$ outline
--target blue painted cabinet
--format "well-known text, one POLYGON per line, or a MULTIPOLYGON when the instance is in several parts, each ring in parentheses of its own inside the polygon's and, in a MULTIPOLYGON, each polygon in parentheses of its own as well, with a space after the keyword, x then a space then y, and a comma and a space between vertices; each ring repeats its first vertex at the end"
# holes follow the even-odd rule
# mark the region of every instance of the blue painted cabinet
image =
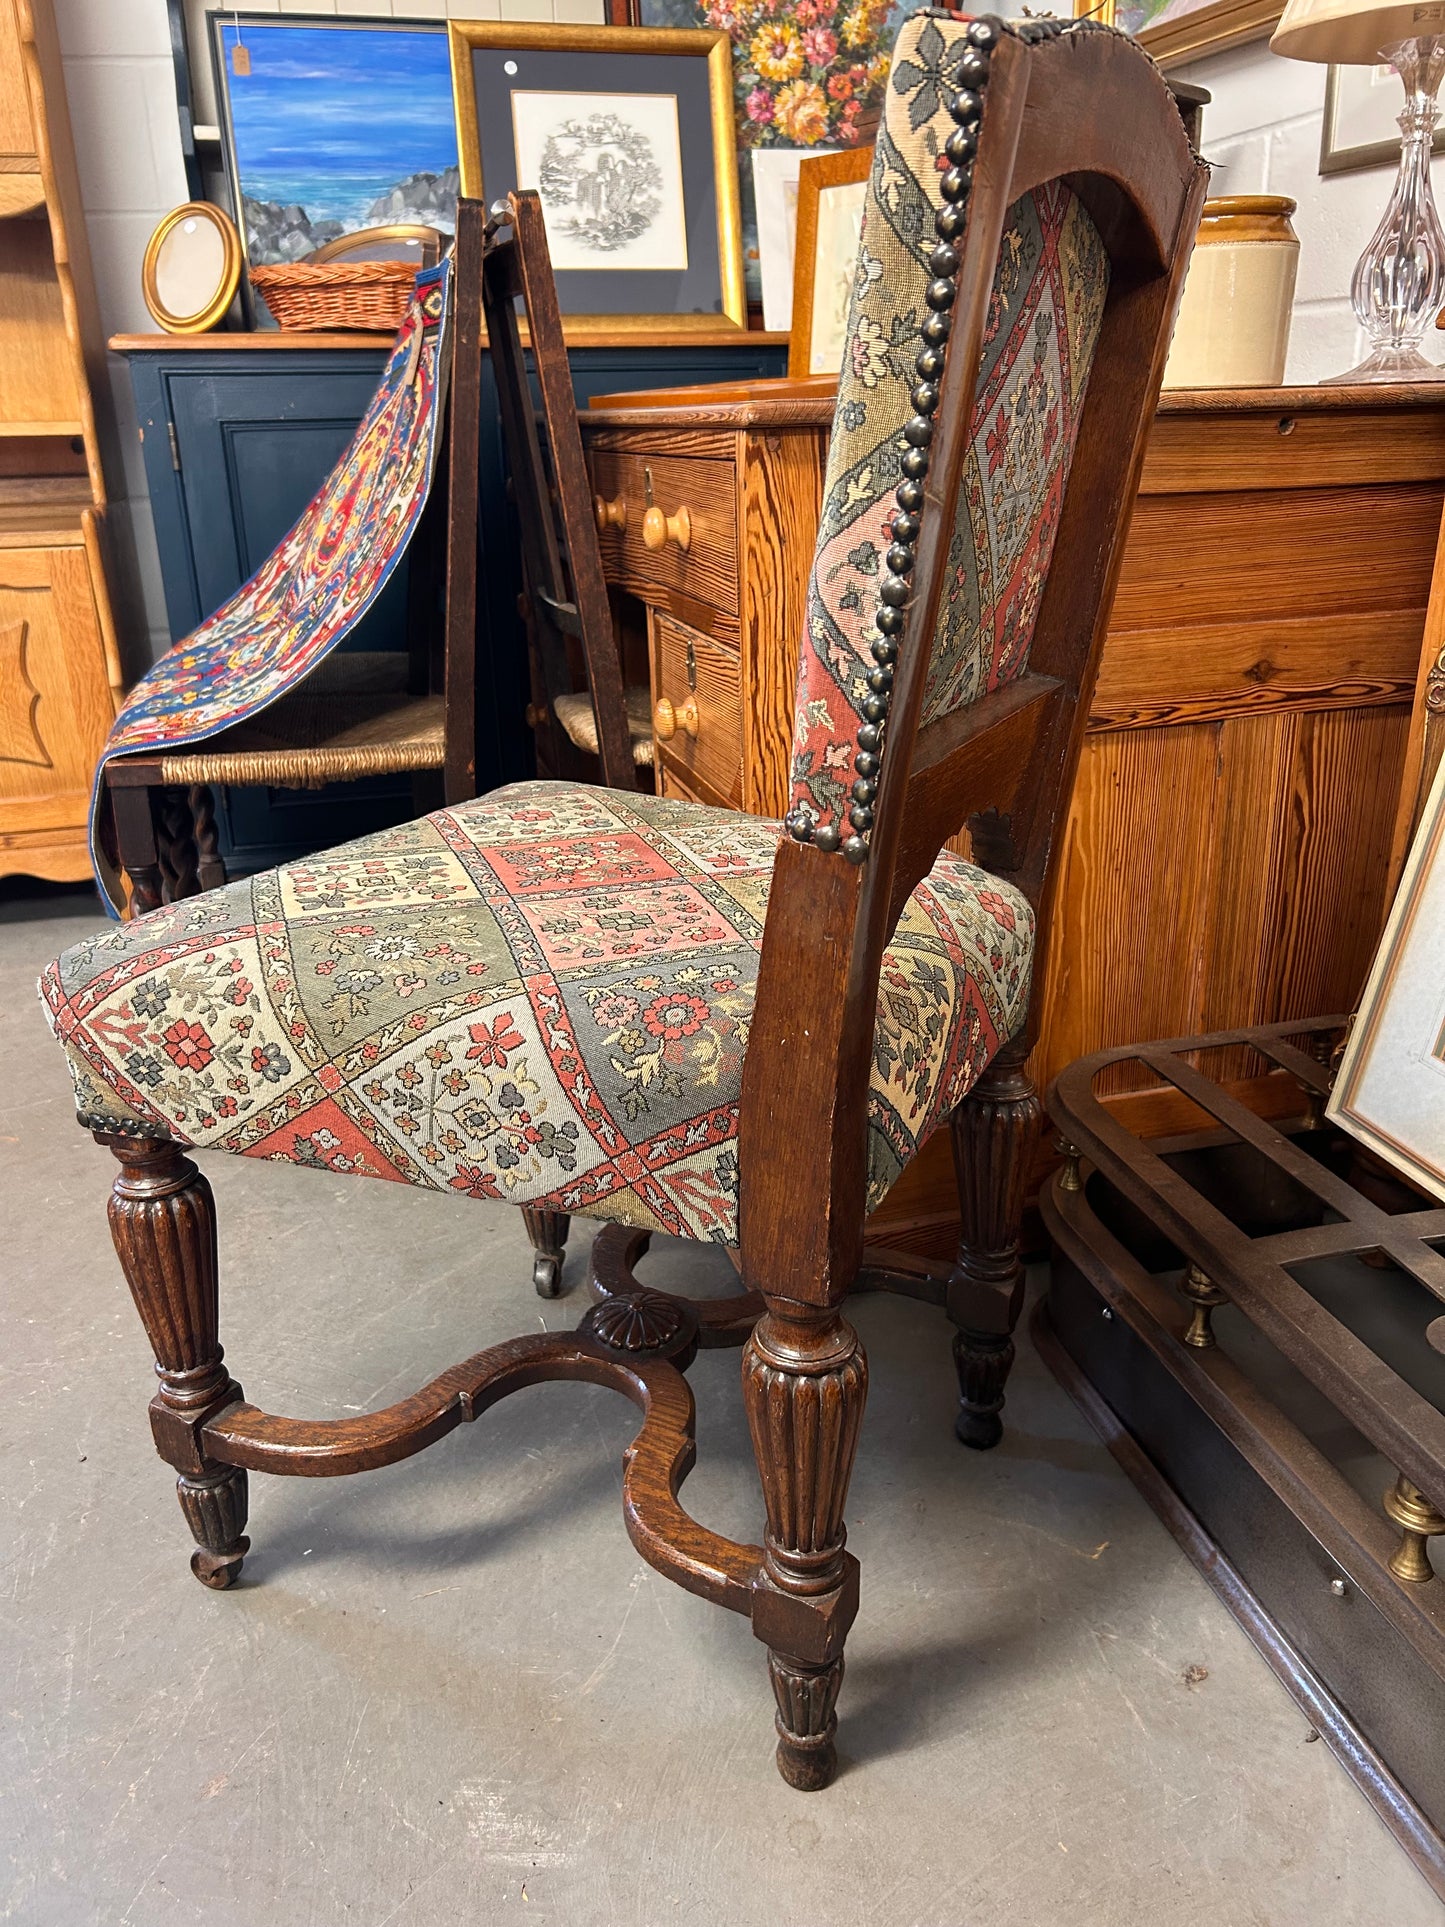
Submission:
MULTIPOLYGON (((370 398, 386 357, 379 348, 316 348, 218 335, 192 346, 157 337, 128 349, 172 640, 181 639, 247 579, 294 522, 344 449, 370 398)), ((481 791, 531 773, 531 735, 522 718, 528 690, 524 640, 517 612, 519 553, 495 397, 486 380, 480 466, 477 760, 481 791)), ((315 791, 235 790, 218 795, 218 818, 227 864, 236 872, 259 868, 404 819, 414 813, 409 780, 391 778, 315 791)), ((753 379, 785 373, 786 347, 743 339, 728 347, 648 346, 575 348, 571 353, 574 388, 581 406, 593 394, 722 380, 753 379)), ((374 649, 403 648, 408 582, 404 565, 347 646, 374 649)))

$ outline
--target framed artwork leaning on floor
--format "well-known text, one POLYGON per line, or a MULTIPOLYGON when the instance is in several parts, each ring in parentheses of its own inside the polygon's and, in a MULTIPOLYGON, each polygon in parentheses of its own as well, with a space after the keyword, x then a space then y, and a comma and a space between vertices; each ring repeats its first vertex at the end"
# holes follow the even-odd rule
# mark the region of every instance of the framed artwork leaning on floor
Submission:
POLYGON ((535 190, 541 199, 559 303, 573 341, 600 330, 645 333, 654 339, 746 325, 728 36, 718 31, 660 31, 504 22, 451 22, 449 34, 462 193, 489 204, 514 189, 535 190))
POLYGON ((1419 1187, 1445 1200, 1445 765, 1443 761, 1434 780, 1329 1100, 1326 1114, 1419 1187))

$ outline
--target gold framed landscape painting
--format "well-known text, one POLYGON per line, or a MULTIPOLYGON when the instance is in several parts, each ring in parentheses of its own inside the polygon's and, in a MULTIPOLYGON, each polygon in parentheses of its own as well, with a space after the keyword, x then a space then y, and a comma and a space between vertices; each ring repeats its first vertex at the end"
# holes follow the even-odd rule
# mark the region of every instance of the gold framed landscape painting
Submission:
POLYGON ((560 305, 570 340, 634 334, 657 340, 746 327, 729 38, 719 30, 678 30, 451 21, 449 31, 462 195, 489 203, 515 189, 535 189, 541 198, 560 305))
MULTIPOLYGON (((1084 0, 1071 9, 1075 15, 1091 15, 1132 33, 1165 70, 1269 35, 1280 21, 1283 0, 1141 0, 1104 0, 1104 5, 1092 6, 1084 0)), ((1070 9, 1058 6, 1051 11, 1064 12, 1070 9)))
POLYGON ((1443 761, 1434 780, 1327 1106, 1327 1115, 1420 1188, 1445 1201, 1445 765, 1443 761))

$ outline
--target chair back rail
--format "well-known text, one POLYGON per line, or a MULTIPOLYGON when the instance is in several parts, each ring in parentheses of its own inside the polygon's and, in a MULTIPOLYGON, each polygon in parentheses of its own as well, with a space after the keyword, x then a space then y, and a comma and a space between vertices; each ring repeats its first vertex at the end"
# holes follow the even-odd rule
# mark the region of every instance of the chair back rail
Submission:
POLYGON ((453 361, 449 391, 444 688, 449 740, 443 774, 445 799, 449 806, 475 794, 476 730, 475 668, 478 643, 478 580, 483 327, 481 305, 483 223, 480 208, 459 202, 453 260, 453 361))
POLYGON ((491 219, 478 202, 461 201, 458 208, 458 312, 478 304, 491 357, 520 529, 529 621, 549 702, 572 687, 567 639, 580 645, 596 722, 603 782, 630 791, 635 779, 621 665, 601 559, 540 198, 528 191, 511 193, 491 219), (534 405, 516 310, 519 296, 527 318, 530 353, 541 400, 540 414, 534 405), (460 257, 464 232, 480 236, 480 275, 473 281, 460 257))
POLYGON ((816 1304, 835 1303, 851 1286, 861 1258, 866 1177, 866 1094, 882 952, 909 895, 965 820, 974 825, 978 858, 1026 891, 1038 914, 1037 955, 1050 905, 1055 831, 1071 785, 1172 326, 1208 178, 1160 75, 1136 43, 1107 29, 1038 21, 1000 30, 991 54, 944 367, 871 828, 863 862, 809 841, 784 841, 774 874, 745 1070, 740 1128, 742 1272, 747 1287, 816 1304), (989 301, 1008 213, 1026 192, 1062 179, 1086 206, 1109 258, 1109 288, 1026 669, 1014 679, 919 728, 984 350, 989 301))

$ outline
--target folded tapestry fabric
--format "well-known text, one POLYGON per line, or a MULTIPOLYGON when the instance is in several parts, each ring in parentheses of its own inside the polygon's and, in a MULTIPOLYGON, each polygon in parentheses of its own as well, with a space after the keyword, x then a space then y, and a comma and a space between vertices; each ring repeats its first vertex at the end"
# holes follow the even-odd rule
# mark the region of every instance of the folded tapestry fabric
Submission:
POLYGON ((437 460, 448 370, 451 263, 422 271, 379 385, 348 449, 295 525, 248 582, 155 665, 133 690, 117 716, 96 770, 91 805, 91 854, 98 885, 108 906, 118 915, 123 901, 119 875, 99 836, 107 762, 135 752, 176 752, 254 717, 296 686, 346 637, 369 610, 407 549, 427 500, 437 460))

